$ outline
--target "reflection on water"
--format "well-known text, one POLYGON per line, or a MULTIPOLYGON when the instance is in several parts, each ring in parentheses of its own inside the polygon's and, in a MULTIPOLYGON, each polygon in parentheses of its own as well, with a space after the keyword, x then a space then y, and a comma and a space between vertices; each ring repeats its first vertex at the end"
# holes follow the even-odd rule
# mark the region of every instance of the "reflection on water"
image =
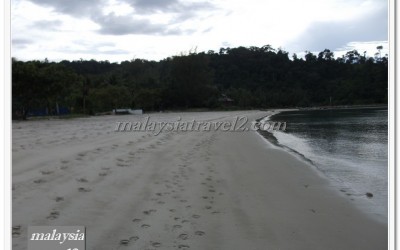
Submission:
POLYGON ((271 117, 272 121, 288 122, 286 132, 273 132, 280 144, 287 146, 309 158, 327 177, 335 181, 341 187, 347 187, 354 195, 369 192, 373 193, 374 197, 371 201, 373 212, 387 217, 388 143, 388 113, 387 108, 366 108, 362 109, 346 109, 324 110, 297 111, 283 112, 271 117))

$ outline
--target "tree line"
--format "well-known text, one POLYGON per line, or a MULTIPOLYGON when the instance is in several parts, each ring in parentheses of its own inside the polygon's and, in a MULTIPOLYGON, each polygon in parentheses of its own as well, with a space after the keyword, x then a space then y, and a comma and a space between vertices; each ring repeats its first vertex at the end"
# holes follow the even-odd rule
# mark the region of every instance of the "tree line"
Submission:
POLYGON ((380 45, 376 57, 368 57, 356 50, 350 51, 341 57, 335 58, 333 52, 327 49, 317 54, 306 52, 304 59, 294 54, 290 57, 288 52, 267 45, 262 47, 250 47, 222 48, 218 51, 193 52, 156 61, 137 59, 115 63, 107 61, 86 60, 51 62, 47 60, 23 62, 12 58, 12 100, 13 114, 24 117, 34 110, 45 109, 47 114, 58 114, 60 107, 67 108, 69 112, 91 114, 110 111, 116 108, 134 108, 146 111, 179 110, 200 108, 213 109, 235 109, 320 106, 327 105, 379 104, 387 103, 388 79, 388 57, 380 55, 380 45))

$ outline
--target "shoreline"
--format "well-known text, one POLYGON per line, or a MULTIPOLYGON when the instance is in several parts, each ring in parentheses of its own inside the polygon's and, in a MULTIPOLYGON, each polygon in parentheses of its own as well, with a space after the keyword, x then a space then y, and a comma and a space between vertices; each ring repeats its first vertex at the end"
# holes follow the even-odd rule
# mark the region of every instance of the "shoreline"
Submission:
MULTIPOLYGON (((388 226, 373 220, 355 208, 353 203, 336 193, 330 185, 306 164, 284 150, 275 148, 256 132, 166 132, 156 136, 146 132, 130 133, 113 133, 114 125, 119 116, 106 116, 56 122, 36 121, 33 128, 30 122, 13 124, 13 226, 16 231, 13 237, 13 250, 25 250, 26 228, 31 225, 86 225, 87 250, 100 250, 129 248, 142 249, 158 247, 162 249, 300 249, 387 249, 388 226)), ((236 115, 247 115, 251 121, 267 113, 262 111, 239 112, 180 113, 184 121, 189 119, 229 121, 236 115)), ((153 114, 154 119, 169 120, 177 114, 153 114)))
MULTIPOLYGON (((314 110, 337 109, 349 109, 356 108, 360 109, 365 108, 369 108, 388 107, 388 104, 369 104, 371 105, 363 104, 358 105, 348 105, 326 106, 304 107, 291 107, 285 108, 273 107, 266 109, 255 108, 245 109, 236 108, 230 109, 207 109, 203 108, 193 109, 184 109, 156 111, 151 111, 143 113, 145 115, 165 114, 182 113, 194 113, 217 112, 238 112, 246 110, 253 112, 258 111, 269 111, 280 110, 284 111, 289 110, 314 110)), ((64 120, 85 118, 107 116, 125 116, 123 115, 117 115, 112 113, 112 111, 108 111, 106 112, 101 112, 93 114, 94 115, 76 113, 64 115, 40 116, 31 116, 27 118, 27 120, 16 119, 12 119, 13 122, 18 122, 42 120, 64 120)))
MULTIPOLYGON (((374 212, 374 210, 370 208, 368 203, 369 201, 364 198, 372 198, 368 197, 371 193, 360 194, 348 193, 347 188, 343 188, 341 184, 334 180, 328 177, 320 168, 317 163, 313 161, 306 156, 300 152, 292 148, 288 145, 281 144, 271 131, 258 130, 259 135, 263 137, 267 142, 288 153, 295 156, 295 157, 309 165, 315 171, 324 179, 328 180, 332 185, 332 189, 334 190, 341 196, 348 198, 351 196, 350 200, 354 201, 354 206, 358 209, 363 213, 369 216, 373 219, 381 223, 388 224, 389 219, 388 215, 378 214, 378 217, 374 212)), ((273 116, 283 112, 292 111, 296 111, 291 109, 289 110, 279 110, 279 111, 257 119, 256 121, 269 120, 273 116)), ((359 107, 352 107, 348 109, 359 109, 359 107)), ((377 108, 377 106, 371 107, 364 107, 365 108, 377 108)), ((306 109, 309 110, 321 110, 319 109, 306 109)), ((304 109, 300 109, 297 111, 304 111, 304 109)), ((346 109, 348 108, 338 108, 341 109, 346 109)))

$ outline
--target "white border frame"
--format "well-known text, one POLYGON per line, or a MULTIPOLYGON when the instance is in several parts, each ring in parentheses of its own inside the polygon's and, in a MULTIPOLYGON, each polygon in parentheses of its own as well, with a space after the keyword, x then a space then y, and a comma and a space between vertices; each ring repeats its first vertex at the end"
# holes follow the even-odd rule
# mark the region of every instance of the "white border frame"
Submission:
POLYGON ((11 249, 11 170, 11 93, 11 19, 10 0, 3 0, 0 9, 0 13, 4 14, 0 21, 2 39, 1 40, 1 69, 0 75, 4 77, 0 83, 0 92, 2 95, 2 100, 0 112, 1 121, 0 146, 0 158, 4 160, 1 165, 0 177, 3 181, 0 189, 1 209, 0 223, 3 225, 0 229, 0 242, 3 242, 3 249, 11 249))
POLYGON ((399 130, 398 118, 399 110, 399 102, 395 100, 400 94, 399 90, 400 88, 396 87, 397 77, 396 70, 398 73, 399 65, 397 64, 398 52, 396 44, 397 42, 398 21, 397 23, 396 13, 398 13, 398 8, 399 4, 396 4, 395 0, 389 0, 389 7, 388 11, 389 17, 389 49, 390 53, 389 60, 389 91, 388 95, 389 99, 389 146, 389 189, 389 217, 388 228, 389 232, 388 236, 389 238, 389 249, 397 249, 398 244, 398 240, 400 236, 398 229, 397 231, 398 219, 398 187, 397 181, 399 176, 399 171, 396 170, 397 157, 400 151, 396 144, 398 140, 398 133, 395 132, 399 130))
MULTIPOLYGON (((0 174, 0 179, 4 181, 0 183, 4 184, 0 186, 0 201, 1 205, 0 222, 0 242, 2 241, 3 249, 11 249, 11 213, 12 209, 11 196, 11 137, 12 133, 11 126, 11 17, 10 0, 4 0, 0 6, 0 13, 4 14, 3 18, 0 18, 1 35, 0 44, 1 47, 0 52, 1 59, 0 76, 4 76, 0 84, 0 91, 1 95, 0 114, 1 121, 0 126, 0 158, 3 159, 0 174)), ((389 6, 388 10, 389 18, 389 75, 388 101, 389 107, 389 127, 388 131, 389 135, 389 174, 388 178, 389 188, 388 239, 388 243, 389 249, 397 249, 398 241, 400 234, 396 226, 399 221, 397 199, 400 196, 397 191, 398 186, 396 182, 399 178, 399 171, 396 170, 397 156, 400 155, 400 148, 395 146, 400 134, 395 132, 399 129, 399 124, 397 120, 399 113, 399 103, 395 98, 400 96, 400 88, 396 87, 397 73, 400 68, 396 61, 398 57, 398 52, 396 44, 397 40, 398 22, 395 14, 398 13, 399 5, 395 3, 395 0, 389 0, 389 6)))
POLYGON ((396 19, 395 15, 397 6, 394 0, 389 0, 388 12, 389 20, 388 19, 389 26, 388 30, 389 50, 389 69, 388 97, 388 106, 389 104, 388 120, 389 124, 388 129, 389 136, 388 137, 388 149, 389 147, 388 155, 389 159, 388 184, 389 185, 388 190, 389 194, 388 199, 389 204, 388 209, 388 243, 389 249, 396 249, 397 243, 396 236, 398 236, 398 232, 396 230, 397 219, 396 215, 397 203, 396 205, 397 198, 396 185, 397 173, 395 168, 396 158, 396 153, 398 153, 398 149, 395 142, 397 141, 396 131, 397 119, 396 113, 397 109, 396 94, 398 97, 398 89, 395 85, 395 71, 397 68, 396 61, 397 55, 397 51, 395 50, 396 34, 395 30, 396 26, 396 19))

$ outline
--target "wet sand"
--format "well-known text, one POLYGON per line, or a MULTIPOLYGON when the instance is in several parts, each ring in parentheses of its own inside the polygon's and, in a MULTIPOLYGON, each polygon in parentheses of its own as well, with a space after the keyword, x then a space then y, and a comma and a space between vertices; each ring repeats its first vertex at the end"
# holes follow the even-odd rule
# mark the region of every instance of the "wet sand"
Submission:
MULTIPOLYGON (((142 120, 145 116, 108 116, 65 120, 13 122, 13 250, 27 249, 27 225, 86 225, 88 250, 132 249, 335 249, 387 249, 387 225, 374 220, 371 215, 360 212, 350 199, 336 190, 313 168, 294 156, 270 144, 256 132, 225 132, 221 131, 203 132, 165 132, 155 136, 150 132, 114 132, 116 121, 127 121, 142 120)), ((235 116, 245 115, 253 120, 267 114, 267 112, 248 111, 244 112, 219 112, 152 114, 152 120, 172 120, 181 116, 183 120, 232 121, 235 116)))

